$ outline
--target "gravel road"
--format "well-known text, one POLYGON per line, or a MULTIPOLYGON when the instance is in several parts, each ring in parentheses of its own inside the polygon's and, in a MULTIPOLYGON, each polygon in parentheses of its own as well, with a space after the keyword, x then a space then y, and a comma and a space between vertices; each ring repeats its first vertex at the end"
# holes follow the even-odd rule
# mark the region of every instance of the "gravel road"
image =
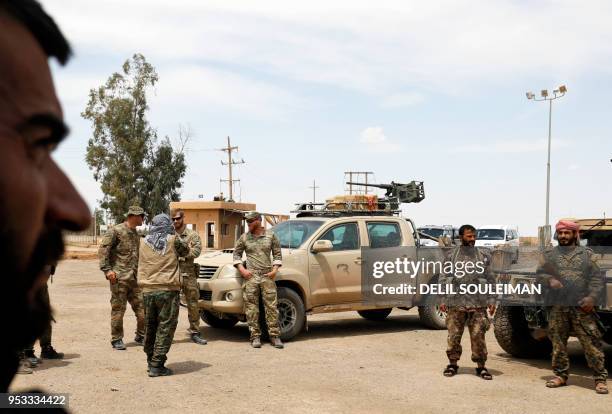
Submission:
MULTIPOLYGON (((569 387, 553 390, 545 388, 544 381, 551 376, 548 360, 512 360, 497 344, 492 332, 488 332, 489 365, 494 381, 484 381, 475 376, 469 353, 469 339, 466 332, 463 344, 465 350, 459 374, 451 379, 440 374, 445 364, 446 331, 432 331, 421 326, 416 312, 396 310, 383 322, 366 321, 353 312, 319 315, 309 317, 309 331, 287 343, 285 350, 276 350, 266 343, 260 351, 249 347, 247 326, 242 323, 229 330, 216 330, 202 323, 202 334, 210 343, 204 347, 191 343, 186 332, 188 326, 186 310, 182 308, 174 343, 169 354, 168 366, 175 371, 175 376, 150 378, 146 374, 146 358, 141 348, 132 343, 136 320, 128 306, 125 320, 127 351, 112 351, 109 341, 110 294, 107 283, 93 260, 66 260, 60 264, 50 291, 58 322, 54 326, 53 344, 58 350, 67 353, 64 361, 46 361, 31 375, 19 375, 10 389, 16 391, 37 387, 53 392, 70 393, 70 411, 77 413, 114 413, 177 412, 192 413, 279 412, 300 413, 348 412, 352 413, 403 412, 575 412, 608 413, 612 412, 612 395, 595 395, 592 380, 578 342, 574 340, 570 343, 572 370, 569 387)), ((611 369, 612 347, 606 346, 607 368, 611 369)))

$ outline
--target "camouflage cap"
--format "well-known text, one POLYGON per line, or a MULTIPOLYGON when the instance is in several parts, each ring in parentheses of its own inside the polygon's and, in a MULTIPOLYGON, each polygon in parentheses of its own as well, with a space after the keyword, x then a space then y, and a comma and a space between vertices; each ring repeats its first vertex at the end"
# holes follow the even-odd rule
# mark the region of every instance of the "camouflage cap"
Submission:
POLYGON ((246 213, 245 214, 245 218, 247 221, 252 220, 260 219, 261 218, 261 214, 256 211, 251 211, 246 213))
POLYGON ((126 215, 128 216, 131 215, 139 216, 140 215, 144 216, 146 214, 145 213, 142 207, 135 205, 131 206, 130 206, 128 211, 126 215))

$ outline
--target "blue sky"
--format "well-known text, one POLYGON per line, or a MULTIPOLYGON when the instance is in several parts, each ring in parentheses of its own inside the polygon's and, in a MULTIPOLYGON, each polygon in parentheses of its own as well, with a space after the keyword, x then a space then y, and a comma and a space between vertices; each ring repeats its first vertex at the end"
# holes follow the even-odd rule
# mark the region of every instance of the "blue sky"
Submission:
POLYGON ((612 215, 612 127, 609 121, 612 72, 612 3, 605 1, 392 1, 366 2, 206 1, 108 0, 102 3, 85 0, 46 0, 42 4, 54 16, 74 46, 76 56, 67 67, 53 67, 56 84, 73 135, 54 155, 93 208, 102 195, 83 159, 91 126, 80 118, 90 88, 98 86, 132 54, 141 51, 158 70, 160 81, 150 98, 150 121, 161 136, 177 137, 179 125, 189 126, 194 136, 189 143, 183 199, 195 199, 201 193, 208 199, 221 190, 219 179, 227 176, 226 168, 219 164, 224 155, 213 149, 222 147, 228 134, 247 164, 236 167, 241 201, 255 202, 261 211, 287 213, 299 201, 310 200, 312 180, 317 180, 319 199, 343 193, 344 170, 373 170, 377 182, 424 180, 427 198, 419 204, 405 206, 404 212, 419 224, 518 224, 522 235, 535 235, 544 218, 548 105, 527 101, 524 93, 567 84, 568 94, 553 104, 553 141, 551 187, 551 218, 612 215))

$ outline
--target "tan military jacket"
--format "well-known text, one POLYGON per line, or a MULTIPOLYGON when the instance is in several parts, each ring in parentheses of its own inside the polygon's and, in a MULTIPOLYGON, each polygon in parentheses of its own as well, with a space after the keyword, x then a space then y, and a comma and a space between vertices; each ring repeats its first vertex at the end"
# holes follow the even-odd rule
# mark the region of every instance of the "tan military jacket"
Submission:
POLYGON ((247 268, 251 271, 262 272, 269 272, 274 265, 282 266, 282 257, 280 243, 276 235, 271 230, 267 230, 260 236, 255 236, 249 232, 242 235, 238 240, 234 249, 233 260, 234 267, 242 262, 243 253, 246 253, 247 268))
POLYGON ((117 279, 125 281, 135 279, 138 265, 139 245, 139 236, 136 229, 133 230, 124 222, 109 229, 103 238, 98 251, 99 263, 100 269, 105 273, 112 270, 117 274, 117 279))

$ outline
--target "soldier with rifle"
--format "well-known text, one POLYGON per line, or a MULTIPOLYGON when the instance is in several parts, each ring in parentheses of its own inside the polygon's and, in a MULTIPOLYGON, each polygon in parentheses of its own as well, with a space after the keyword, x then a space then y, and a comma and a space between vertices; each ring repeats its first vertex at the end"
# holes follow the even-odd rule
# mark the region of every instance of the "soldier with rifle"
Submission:
POLYGON ((537 272, 539 283, 551 289, 547 299, 548 309, 548 334, 553 344, 552 366, 555 377, 545 383, 548 388, 556 388, 567 385, 569 373, 569 360, 567 352, 567 343, 571 332, 578 338, 584 350, 588 365, 594 371, 595 391, 599 394, 607 394, 607 374, 602 346, 603 329, 595 311, 595 306, 602 293, 604 287, 600 269, 591 250, 579 245, 579 225, 571 221, 561 220, 556 224, 556 229, 559 246, 545 250, 541 256, 537 272))

